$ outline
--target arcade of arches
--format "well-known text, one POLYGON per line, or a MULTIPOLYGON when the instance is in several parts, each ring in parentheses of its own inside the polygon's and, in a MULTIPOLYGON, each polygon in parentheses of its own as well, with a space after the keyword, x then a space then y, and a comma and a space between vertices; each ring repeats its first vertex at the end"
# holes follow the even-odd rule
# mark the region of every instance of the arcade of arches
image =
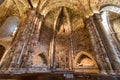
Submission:
POLYGON ((6 79, 15 80, 120 80, 120 25, 120 0, 0 0, 0 80, 8 80, 6 79))

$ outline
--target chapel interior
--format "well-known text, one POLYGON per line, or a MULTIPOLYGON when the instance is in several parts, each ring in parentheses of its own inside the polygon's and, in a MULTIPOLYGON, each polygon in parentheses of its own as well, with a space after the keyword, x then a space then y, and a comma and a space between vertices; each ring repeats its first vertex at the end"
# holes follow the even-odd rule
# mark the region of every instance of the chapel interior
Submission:
POLYGON ((0 0, 0 80, 120 80, 120 0, 0 0))

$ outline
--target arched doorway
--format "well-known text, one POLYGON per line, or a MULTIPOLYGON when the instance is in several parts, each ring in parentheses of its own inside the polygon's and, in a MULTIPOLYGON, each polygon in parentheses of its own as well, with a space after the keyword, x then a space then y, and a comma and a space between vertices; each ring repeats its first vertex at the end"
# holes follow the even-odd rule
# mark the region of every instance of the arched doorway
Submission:
POLYGON ((75 58, 74 62, 73 66, 74 64, 74 68, 75 72, 83 72, 94 73, 98 73, 99 71, 98 66, 95 60, 90 53, 89 53, 82 51, 80 52, 79 52, 75 58))
POLYGON ((5 52, 5 47, 1 45, 0 46, 0 61, 5 52))

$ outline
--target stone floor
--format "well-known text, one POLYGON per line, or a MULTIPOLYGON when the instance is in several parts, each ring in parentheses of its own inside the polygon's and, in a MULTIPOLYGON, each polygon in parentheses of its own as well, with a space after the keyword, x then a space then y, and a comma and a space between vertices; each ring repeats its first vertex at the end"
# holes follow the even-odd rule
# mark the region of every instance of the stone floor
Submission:
POLYGON ((75 78, 68 79, 70 78, 65 78, 64 76, 57 74, 59 75, 55 74, 53 75, 46 75, 48 76, 44 75, 39 75, 29 76, 15 77, 11 77, 11 79, 0 79, 0 80, 120 80, 120 76, 112 75, 101 75, 97 74, 99 75, 93 74, 80 74, 79 76, 75 74, 74 77, 75 78), (16 78, 17 79, 15 79, 15 78, 16 78))

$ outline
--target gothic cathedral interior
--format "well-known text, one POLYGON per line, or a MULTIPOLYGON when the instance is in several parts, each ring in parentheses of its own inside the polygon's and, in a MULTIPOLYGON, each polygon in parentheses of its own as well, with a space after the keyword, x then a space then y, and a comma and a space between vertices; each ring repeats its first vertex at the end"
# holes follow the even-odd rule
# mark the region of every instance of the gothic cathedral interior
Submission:
POLYGON ((120 19, 120 0, 0 0, 0 80, 120 80, 120 19))

